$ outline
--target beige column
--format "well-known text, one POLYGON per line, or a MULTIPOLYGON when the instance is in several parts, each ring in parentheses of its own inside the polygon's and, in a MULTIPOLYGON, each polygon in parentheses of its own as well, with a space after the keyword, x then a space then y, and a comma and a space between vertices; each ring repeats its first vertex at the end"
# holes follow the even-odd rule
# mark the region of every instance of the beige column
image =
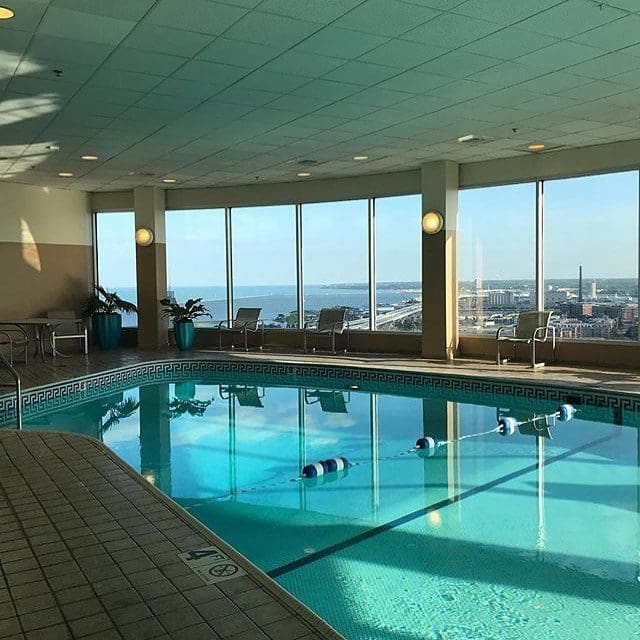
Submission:
POLYGON ((458 164, 451 161, 437 161, 422 165, 421 173, 422 197, 422 208, 423 212, 433 209, 441 213, 444 219, 443 229, 436 234, 430 235, 422 232, 422 305, 423 309, 422 356, 426 358, 449 360, 455 356, 458 344, 457 281, 457 237, 458 181, 458 164))
POLYGON ((135 225, 137 230, 142 227, 150 229, 155 237, 153 243, 147 247, 136 246, 137 299, 138 303, 138 347, 144 349, 154 349, 164 347, 168 344, 167 322, 160 315, 159 300, 167 295, 165 217, 165 197, 164 190, 153 187, 136 187, 134 191, 135 225))

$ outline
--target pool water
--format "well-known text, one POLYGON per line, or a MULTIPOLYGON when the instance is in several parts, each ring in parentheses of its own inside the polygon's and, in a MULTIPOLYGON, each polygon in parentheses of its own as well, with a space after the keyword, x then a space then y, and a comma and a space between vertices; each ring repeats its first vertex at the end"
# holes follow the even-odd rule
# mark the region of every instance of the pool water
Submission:
POLYGON ((555 405, 535 409, 508 398, 443 398, 427 388, 404 396, 367 393, 362 390, 249 386, 200 380, 146 385, 38 417, 25 417, 26 428, 66 430, 95 436, 189 512, 240 551, 351 640, 428 640, 611 639, 640 638, 640 444, 635 414, 623 425, 619 416, 602 419, 583 407, 572 421, 545 427, 526 425, 505 438, 495 432, 472 436, 495 428, 497 415, 510 414, 522 419, 555 411, 555 405), (346 473, 332 473, 318 481, 300 481, 300 470, 306 463, 344 455, 352 465, 346 473), (417 438, 427 434, 449 442, 430 457, 411 450, 417 438))

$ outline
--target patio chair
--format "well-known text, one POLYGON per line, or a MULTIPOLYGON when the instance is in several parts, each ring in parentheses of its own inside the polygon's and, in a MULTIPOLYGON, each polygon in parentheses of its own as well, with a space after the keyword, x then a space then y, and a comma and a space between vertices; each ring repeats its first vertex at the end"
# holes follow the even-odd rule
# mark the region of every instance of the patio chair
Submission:
MULTIPOLYGON (((262 322, 258 321, 262 308, 239 308, 235 318, 229 325, 228 321, 223 321, 218 324, 219 340, 219 349, 222 350, 223 334, 229 334, 232 336, 231 349, 235 348, 233 340, 233 336, 237 334, 244 336, 244 345, 245 351, 248 351, 248 337, 249 333, 257 334, 259 330, 263 332, 262 322)), ((261 339, 259 349, 262 350, 263 346, 263 339, 261 339)))
POLYGON ((7 325, 3 325, 0 329, 0 347, 8 347, 9 357, 9 362, 12 366, 14 362, 14 355, 16 348, 23 348, 24 354, 24 364, 28 364, 28 350, 30 341, 29 336, 25 330, 21 326, 7 325))
POLYGON ((556 336, 555 327, 550 325, 552 311, 528 311, 519 313, 517 325, 509 327, 500 327, 496 333, 497 349, 497 365, 505 364, 509 360, 501 358, 501 344, 506 342, 514 344, 514 360, 516 356, 518 344, 525 344, 530 346, 531 367, 536 368, 544 366, 544 362, 536 362, 536 343, 546 343, 551 336, 553 356, 555 360, 556 336), (503 335, 505 331, 512 329, 512 335, 503 335))
POLYGON ((345 392, 336 390, 313 390, 304 389, 304 397, 305 403, 309 405, 319 403, 322 411, 328 413, 340 413, 344 414, 348 413, 347 405, 350 401, 350 395, 348 391, 345 398, 345 392))
POLYGON ((53 356, 62 355, 57 348, 57 343, 66 340, 79 340, 83 348, 84 355, 88 355, 88 333, 86 320, 81 318, 77 318, 73 311, 63 310, 52 311, 47 313, 47 318, 65 320, 65 322, 53 325, 51 331, 51 344, 53 356))
MULTIPOLYGON (((308 349, 308 336, 316 336, 316 346, 311 349, 314 353, 319 346, 320 338, 325 337, 330 338, 331 351, 334 356, 336 352, 336 335, 342 335, 345 331, 346 307, 338 307, 334 308, 321 308, 315 327, 310 326, 311 323, 305 323, 304 328, 304 352, 307 353, 308 349)), ((347 353, 347 347, 343 350, 347 353)))
POLYGON ((264 387, 261 391, 257 387, 253 387, 236 385, 229 385, 225 386, 221 385, 219 391, 221 399, 228 399, 233 397, 238 401, 238 405, 242 407, 250 407, 263 408, 264 406, 261 400, 265 395, 264 387))

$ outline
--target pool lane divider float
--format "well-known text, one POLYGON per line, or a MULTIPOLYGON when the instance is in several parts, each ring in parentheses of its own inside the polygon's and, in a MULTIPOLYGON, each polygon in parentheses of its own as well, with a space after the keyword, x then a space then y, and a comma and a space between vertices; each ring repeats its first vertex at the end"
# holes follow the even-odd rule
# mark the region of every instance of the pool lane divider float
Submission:
POLYGON ((497 427, 487 431, 473 434, 468 434, 452 440, 439 440, 433 436, 426 436, 418 438, 416 442, 415 448, 409 451, 417 451, 423 455, 433 456, 435 452, 438 448, 454 442, 459 442, 466 439, 488 435, 493 433, 497 433, 503 436, 509 436, 514 434, 517 428, 523 425, 537 422, 539 420, 544 419, 546 427, 556 426, 556 422, 567 422, 574 418, 577 411, 573 405, 569 404, 561 404, 554 413, 541 416, 536 416, 528 420, 520 421, 511 416, 503 416, 499 417, 497 427))
MULTIPOLYGON (((544 419, 546 427, 555 426, 556 422, 568 422, 574 417, 577 411, 572 404, 561 404, 554 413, 541 416, 536 416, 524 421, 519 421, 510 416, 500 416, 496 427, 483 432, 468 434, 452 440, 439 440, 434 436, 425 436, 418 438, 414 447, 393 456, 379 458, 379 461, 397 460, 401 456, 416 453, 421 457, 432 457, 438 448, 467 439, 479 437, 497 433, 503 436, 509 436, 514 434, 519 426, 533 423, 544 419)), ((347 476, 351 467, 362 466, 371 463, 365 462, 350 463, 347 458, 342 456, 336 456, 326 459, 313 462, 304 466, 298 477, 246 489, 241 489, 236 493, 248 493, 263 489, 270 489, 291 482, 301 482, 307 487, 315 487, 341 479, 347 476)))

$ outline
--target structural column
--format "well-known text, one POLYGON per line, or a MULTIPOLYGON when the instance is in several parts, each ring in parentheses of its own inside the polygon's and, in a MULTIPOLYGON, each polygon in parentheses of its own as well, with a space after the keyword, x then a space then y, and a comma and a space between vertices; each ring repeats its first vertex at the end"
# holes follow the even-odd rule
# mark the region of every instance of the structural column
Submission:
POLYGON ((422 357, 427 358, 449 360, 455 356, 458 344, 457 282, 457 236, 458 182, 458 164, 451 161, 437 161, 423 165, 421 171, 422 199, 422 211, 436 210, 443 216, 444 222, 443 228, 437 233, 432 235, 422 232, 422 310, 423 314, 422 343, 422 357))
POLYGON ((135 223, 136 229, 147 228, 153 232, 153 243, 147 247, 136 245, 137 297, 138 311, 138 348, 155 349, 166 346, 168 342, 167 322, 161 317, 159 300, 165 297, 167 292, 165 218, 165 207, 164 190, 153 187, 136 187, 134 191, 135 223))

